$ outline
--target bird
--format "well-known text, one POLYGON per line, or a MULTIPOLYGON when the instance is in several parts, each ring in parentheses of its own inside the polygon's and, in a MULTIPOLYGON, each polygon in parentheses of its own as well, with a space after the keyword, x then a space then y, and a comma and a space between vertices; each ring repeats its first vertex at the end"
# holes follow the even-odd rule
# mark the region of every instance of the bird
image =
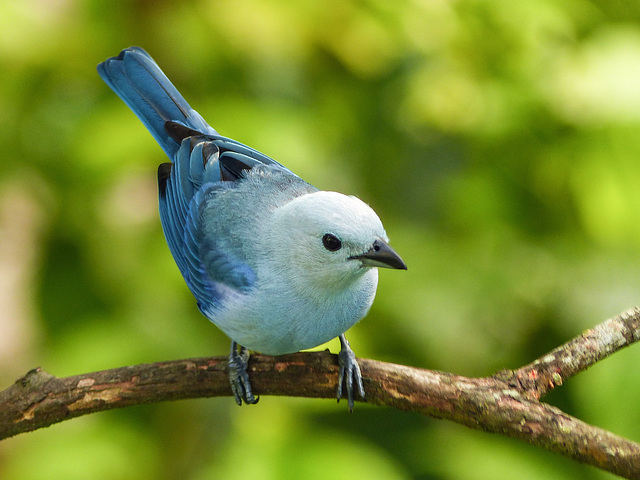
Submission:
POLYGON ((257 403, 259 396, 254 395, 248 372, 250 351, 275 356, 313 348, 337 337, 340 341, 337 401, 346 393, 349 410, 353 410, 355 393, 365 400, 361 369, 344 333, 368 313, 376 294, 379 268, 407 270, 405 262, 391 246, 381 220, 371 207, 357 197, 316 188, 275 160, 246 145, 221 135, 190 106, 153 59, 143 48, 133 46, 100 63, 97 68, 100 77, 138 117, 171 160, 158 166, 158 191, 160 220, 169 249, 202 314, 231 339, 228 368, 231 390, 237 405, 257 403))

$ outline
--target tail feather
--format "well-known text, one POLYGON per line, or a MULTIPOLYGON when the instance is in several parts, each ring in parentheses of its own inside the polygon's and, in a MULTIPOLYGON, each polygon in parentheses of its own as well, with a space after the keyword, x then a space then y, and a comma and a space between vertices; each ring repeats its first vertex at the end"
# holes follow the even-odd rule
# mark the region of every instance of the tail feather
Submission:
POLYGON ((224 252, 216 250, 213 238, 201 245, 200 206, 226 188, 232 188, 246 177, 246 172, 257 166, 289 173, 292 179, 298 177, 271 158, 245 145, 220 135, 190 106, 149 55, 140 47, 131 47, 97 65, 98 73, 110 87, 140 119, 169 157, 172 163, 162 163, 158 169, 159 205, 161 221, 167 243, 179 268, 201 309, 209 318, 214 307, 220 304, 220 298, 228 293, 249 288, 256 279, 250 267, 224 252), (204 259, 200 254, 209 251, 204 259))
POLYGON ((205 134, 218 134, 195 110, 194 111, 150 56, 141 47, 131 47, 124 50, 116 57, 112 57, 99 64, 97 68, 100 76, 131 109, 149 130, 172 161, 180 146, 165 129, 165 123, 169 121, 182 124, 189 128, 205 134))

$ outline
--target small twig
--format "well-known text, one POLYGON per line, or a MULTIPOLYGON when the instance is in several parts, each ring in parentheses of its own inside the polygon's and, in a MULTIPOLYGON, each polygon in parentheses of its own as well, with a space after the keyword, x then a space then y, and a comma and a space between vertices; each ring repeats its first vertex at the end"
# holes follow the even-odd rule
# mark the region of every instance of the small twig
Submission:
MULTIPOLYGON (((560 385, 569 378, 618 350, 640 340, 640 308, 634 308, 587 331, 532 363, 513 371, 502 371, 491 377, 471 378, 359 358, 369 403, 420 413, 438 418, 451 420, 469 427, 516 438, 627 478, 640 478, 640 445, 579 420, 539 400, 549 389, 560 385)), ((133 405, 180 399, 231 395, 227 374, 227 357, 211 357, 145 364, 57 379, 40 369, 33 369, 0 394, 0 439, 48 426, 61 421, 90 413, 133 405)), ((337 357, 325 351, 277 356, 252 355, 249 370, 254 391, 260 395, 282 395, 321 398, 334 398, 338 375, 337 357)))
POLYGON ((545 395, 549 390, 561 385, 566 380, 619 350, 636 342, 640 339, 640 307, 635 307, 617 316, 607 320, 529 364, 509 373, 518 380, 522 389, 530 393, 534 398, 538 399, 545 395))

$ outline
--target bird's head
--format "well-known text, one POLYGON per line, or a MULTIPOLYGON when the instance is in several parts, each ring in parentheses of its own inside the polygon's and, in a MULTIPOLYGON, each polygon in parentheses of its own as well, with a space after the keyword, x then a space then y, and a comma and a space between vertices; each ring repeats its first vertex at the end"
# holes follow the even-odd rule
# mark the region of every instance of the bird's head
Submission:
POLYGON ((302 282, 312 282, 321 289, 344 288, 374 267, 401 269, 407 268, 403 260, 388 244, 388 238, 379 217, 369 206, 357 198, 334 192, 320 191, 298 197, 277 211, 275 216, 276 232, 283 234, 279 241, 279 248, 284 256, 284 262, 302 282))

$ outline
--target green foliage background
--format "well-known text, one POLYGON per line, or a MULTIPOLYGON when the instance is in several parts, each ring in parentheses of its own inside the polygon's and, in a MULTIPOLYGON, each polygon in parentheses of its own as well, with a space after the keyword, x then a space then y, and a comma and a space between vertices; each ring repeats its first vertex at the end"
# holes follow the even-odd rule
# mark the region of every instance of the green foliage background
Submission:
MULTIPOLYGON (((356 194, 378 210, 393 244, 410 266, 407 272, 382 272, 377 300, 369 316, 347 333, 357 355, 473 376, 522 365, 604 319, 640 302, 640 6, 632 0, 525 0, 508 3, 496 0, 260 0, 138 1, 4 0, 0 5, 0 379, 5 386, 37 364, 58 377, 137 363, 227 353, 228 339, 200 315, 166 247, 157 216, 155 172, 164 155, 138 121, 97 76, 94 65, 131 44, 147 49, 197 110, 220 132, 269 154, 320 188, 356 194)), ((358 404, 352 415, 333 401, 264 397, 258 406, 237 408, 230 398, 196 400, 146 406, 88 416, 0 443, 0 479, 209 479, 213 478, 450 479, 599 479, 611 476, 517 442, 418 416, 358 404)), ((549 396, 547 400, 584 420, 640 442, 640 348, 634 346, 597 365, 549 396)))

